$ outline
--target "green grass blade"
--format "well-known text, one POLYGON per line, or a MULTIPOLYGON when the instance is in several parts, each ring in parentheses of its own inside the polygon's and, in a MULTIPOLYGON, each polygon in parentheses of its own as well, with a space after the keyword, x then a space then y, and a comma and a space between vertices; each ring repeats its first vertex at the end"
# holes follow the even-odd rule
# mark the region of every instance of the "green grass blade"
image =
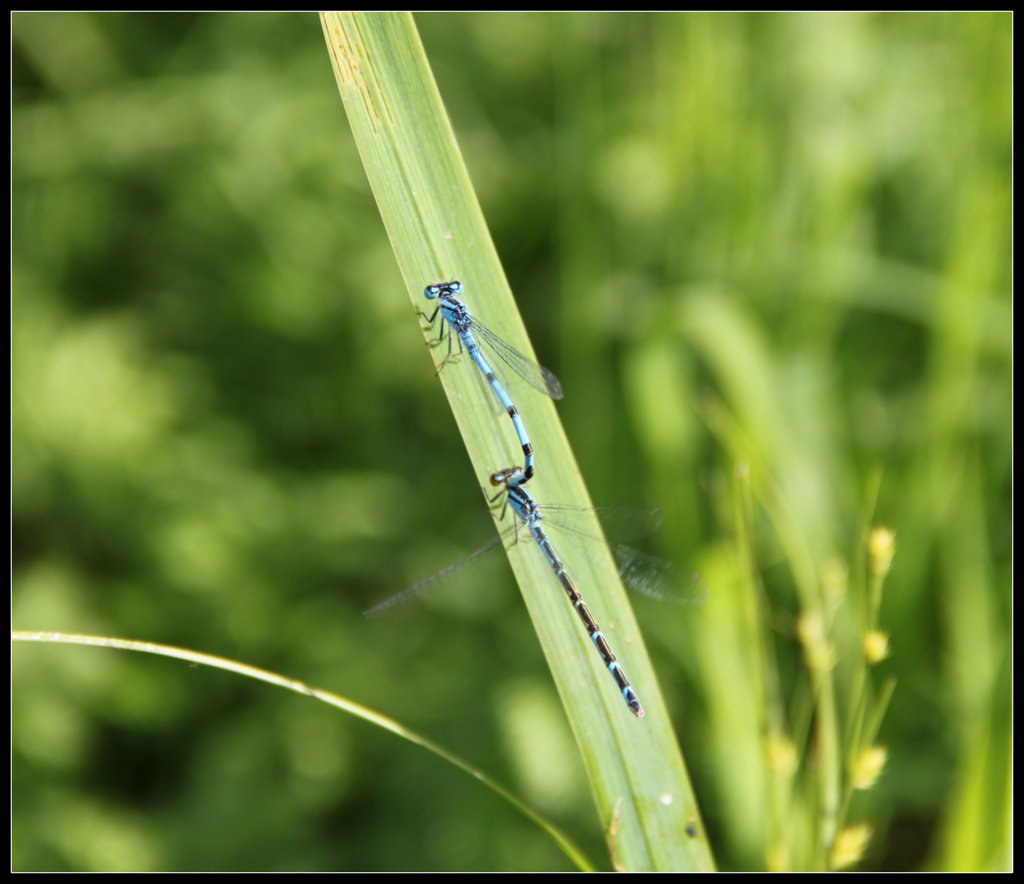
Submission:
MULTIPOLYGON (((532 350, 485 223, 411 16, 403 13, 323 13, 322 25, 346 112, 411 301, 416 309, 424 308, 424 285, 453 277, 464 281, 469 308, 515 347, 530 355, 532 350)), ((605 628, 648 713, 642 721, 630 715, 542 556, 528 543, 510 549, 510 560, 579 746, 616 869, 669 871, 710 870, 713 863, 685 768, 642 638, 609 553, 566 561, 596 617, 605 628)), ((508 417, 498 412, 471 366, 462 364, 441 372, 441 380, 480 483, 493 470, 522 461, 508 417)), ((527 390, 518 404, 537 452, 537 477, 530 487, 538 501, 590 506, 590 500, 552 402, 527 390)))
POLYGON ((12 641, 70 644, 139 652, 179 659, 193 665, 201 665, 237 674, 305 695, 335 707, 425 749, 468 774, 495 792, 548 834, 570 860, 582 871, 593 871, 593 867, 578 847, 559 829, 483 772, 445 748, 388 717, 339 695, 275 673, 222 657, 156 643, 110 637, 52 632, 12 631, 12 641))

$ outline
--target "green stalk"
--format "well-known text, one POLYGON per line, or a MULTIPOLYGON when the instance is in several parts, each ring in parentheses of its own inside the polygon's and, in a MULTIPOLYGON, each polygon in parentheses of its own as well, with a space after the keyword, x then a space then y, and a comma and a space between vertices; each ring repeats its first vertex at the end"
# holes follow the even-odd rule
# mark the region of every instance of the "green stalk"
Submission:
MULTIPOLYGON (((471 310, 513 345, 529 355, 532 350, 466 170, 410 13, 321 13, 324 34, 349 121, 414 310, 425 309, 424 285, 456 277, 466 285, 465 298, 471 310)), ((525 542, 509 549, 510 561, 583 757, 614 868, 639 871, 711 870, 713 864, 687 773, 637 625, 624 594, 610 553, 573 558, 568 564, 587 601, 609 635, 648 713, 642 721, 630 715, 540 552, 525 542)), ((472 366, 462 364, 441 372, 440 378, 480 483, 495 470, 522 461, 508 417, 498 412, 472 366)), ((538 501, 590 506, 590 500, 552 402, 525 390, 519 405, 537 453, 537 477, 529 488, 538 501)), ((435 348, 434 359, 439 366, 447 348, 435 348)))

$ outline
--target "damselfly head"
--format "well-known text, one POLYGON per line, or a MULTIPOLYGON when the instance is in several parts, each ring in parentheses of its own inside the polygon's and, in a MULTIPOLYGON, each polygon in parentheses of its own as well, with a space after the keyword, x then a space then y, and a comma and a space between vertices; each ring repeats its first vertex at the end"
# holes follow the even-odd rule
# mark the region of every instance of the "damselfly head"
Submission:
POLYGON ((453 281, 428 285, 424 291, 424 296, 429 300, 460 294, 463 290, 463 286, 461 282, 454 280, 453 281))
POLYGON ((523 468, 518 466, 513 466, 497 471, 491 475, 490 481, 493 486, 505 485, 509 487, 516 487, 524 481, 525 481, 523 468))

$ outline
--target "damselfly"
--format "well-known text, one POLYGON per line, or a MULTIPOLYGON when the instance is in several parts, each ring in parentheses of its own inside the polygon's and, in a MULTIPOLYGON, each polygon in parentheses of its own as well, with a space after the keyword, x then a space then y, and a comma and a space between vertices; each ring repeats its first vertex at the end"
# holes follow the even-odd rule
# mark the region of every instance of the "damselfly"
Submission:
POLYGON ((464 346, 484 376, 511 420, 524 454, 523 481, 530 480, 534 471, 534 452, 521 417, 487 360, 479 344, 485 343, 514 371, 535 389, 555 399, 563 398, 562 386, 552 372, 522 354, 472 316, 463 302, 457 296, 463 292, 462 282, 454 281, 428 285, 423 292, 427 300, 438 300, 438 306, 429 317, 421 313, 432 328, 439 315, 441 319, 439 334, 433 344, 440 344, 447 336, 448 352, 442 365, 452 356, 452 329, 457 334, 460 355, 464 346))
MULTIPOLYGON (((624 507, 591 509, 554 505, 539 506, 523 487, 525 480, 522 467, 513 467, 491 474, 490 483, 501 490, 490 499, 491 504, 502 507, 502 519, 508 507, 513 510, 513 524, 479 549, 412 587, 384 601, 365 613, 371 617, 410 600, 429 587, 445 581, 469 564, 508 540, 518 542, 520 529, 525 528, 541 549, 631 711, 638 717, 643 717, 643 707, 604 635, 583 599, 541 523, 549 525, 567 538, 581 544, 605 544, 601 532, 627 539, 646 535, 655 529, 659 520, 658 511, 624 507), (595 529, 595 517, 601 528, 595 529)), ((685 575, 673 564, 665 560, 613 542, 611 547, 624 585, 655 599, 681 605, 702 603, 707 595, 707 587, 697 574, 685 575)))

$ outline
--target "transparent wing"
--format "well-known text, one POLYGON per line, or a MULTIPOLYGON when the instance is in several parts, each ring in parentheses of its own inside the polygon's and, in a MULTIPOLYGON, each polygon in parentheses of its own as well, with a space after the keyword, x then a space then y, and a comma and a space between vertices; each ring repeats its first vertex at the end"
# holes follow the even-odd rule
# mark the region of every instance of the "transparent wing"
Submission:
MULTIPOLYGON (((710 593, 707 585, 698 574, 685 572, 672 562, 627 546, 612 542, 610 546, 623 582, 629 589, 660 601, 678 605, 691 605, 702 604, 710 593)), ((593 523, 595 515, 605 537, 610 541, 633 540, 647 536, 655 531, 661 523, 660 510, 629 507, 607 507, 589 509, 560 505, 542 506, 543 522, 553 527, 559 536, 566 534, 589 543, 602 541, 601 535, 594 531, 593 523)))
POLYGON ((611 548, 624 584, 630 589, 659 601, 682 606, 704 604, 709 594, 709 588, 697 573, 686 574, 674 564, 662 558, 647 554, 627 546, 612 544, 611 548))
POLYGON ((393 608, 407 603, 418 597, 420 593, 435 585, 445 582, 463 568, 498 546, 515 528, 510 528, 475 551, 447 566, 433 575, 418 583, 396 594, 391 596, 364 612, 365 617, 372 618, 380 615, 393 608))
MULTIPOLYGON (((652 533, 660 523, 660 512, 655 509, 627 507, 582 508, 564 505, 541 506, 543 525, 553 527, 552 542, 558 548, 560 537, 568 535, 584 548, 605 543, 605 537, 620 539, 636 539, 652 533), (594 528, 595 515, 601 528, 594 528)), ((696 572, 687 574, 670 561, 613 542, 610 546, 624 584, 629 589, 659 601, 677 605, 699 605, 705 601, 709 593, 708 587, 696 572)), ((366 617, 372 618, 411 601, 424 591, 446 582, 475 561, 516 535, 521 543, 533 543, 532 533, 520 523, 511 525, 478 549, 416 584, 384 600, 364 613, 366 617)), ((565 564, 572 572, 571 557, 565 564)))
POLYGON ((623 506, 588 508, 554 504, 541 506, 544 523, 577 536, 598 541, 606 539, 617 541, 635 540, 653 534, 661 524, 660 510, 623 506), (600 527, 598 531, 594 526, 595 516, 600 527))
POLYGON ((556 400, 563 398, 563 389, 557 377, 548 369, 540 365, 514 348, 494 332, 481 323, 474 317, 472 321, 472 329, 517 375, 536 390, 556 400))

